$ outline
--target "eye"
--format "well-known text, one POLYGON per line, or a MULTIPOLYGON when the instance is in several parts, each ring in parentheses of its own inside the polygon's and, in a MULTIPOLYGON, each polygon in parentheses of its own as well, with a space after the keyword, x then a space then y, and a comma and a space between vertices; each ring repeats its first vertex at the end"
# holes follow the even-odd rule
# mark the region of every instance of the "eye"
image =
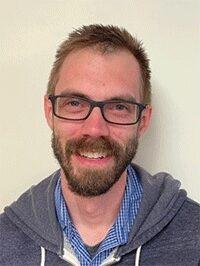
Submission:
POLYGON ((114 109, 119 110, 126 110, 129 108, 124 104, 120 103, 116 103, 114 107, 114 109))
POLYGON ((80 101, 75 99, 71 99, 73 100, 69 100, 66 104, 73 106, 79 106, 80 105, 80 101))
POLYGON ((131 114, 135 112, 135 105, 131 103, 127 102, 110 102, 106 104, 106 109, 105 107, 106 112, 109 112, 109 114, 118 115, 126 115, 131 114))
POLYGON ((66 108, 79 107, 81 104, 81 100, 76 98, 70 97, 63 97, 59 99, 59 107, 62 108, 66 108))
POLYGON ((90 107, 89 103, 85 100, 77 97, 78 98, 74 97, 66 96, 67 97, 63 97, 59 98, 58 106, 57 107, 59 111, 60 112, 65 113, 65 116, 68 113, 75 113, 80 112, 88 112, 88 111, 90 107))
POLYGON ((128 103, 118 102, 114 103, 109 103, 108 106, 107 106, 110 111, 126 111, 130 109, 130 107, 128 103))

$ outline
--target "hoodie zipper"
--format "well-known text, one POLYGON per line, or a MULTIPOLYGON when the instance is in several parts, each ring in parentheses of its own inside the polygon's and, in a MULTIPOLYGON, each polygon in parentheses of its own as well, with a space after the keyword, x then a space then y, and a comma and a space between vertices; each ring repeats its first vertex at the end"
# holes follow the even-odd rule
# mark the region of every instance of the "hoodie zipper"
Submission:
POLYGON ((81 266, 79 262, 73 253, 72 253, 66 249, 64 249, 64 253, 62 257, 61 255, 60 258, 69 263, 73 266, 81 266))
POLYGON ((111 253, 100 265, 101 266, 106 266, 110 265, 115 264, 115 263, 120 261, 121 257, 116 257, 114 256, 116 253, 118 249, 119 248, 115 248, 111 253))
POLYGON ((99 266, 106 266, 110 265, 115 264, 115 263, 120 261, 121 257, 115 258, 116 257, 111 257, 107 259, 99 266))
MULTIPOLYGON (((69 251, 66 249, 64 249, 64 253, 62 257, 61 255, 60 258, 71 264, 73 266, 81 266, 80 263, 74 255, 74 254, 69 251)), ((120 261, 121 257, 114 258, 116 257, 112 256, 115 254, 113 253, 99 266, 108 266, 120 261)))

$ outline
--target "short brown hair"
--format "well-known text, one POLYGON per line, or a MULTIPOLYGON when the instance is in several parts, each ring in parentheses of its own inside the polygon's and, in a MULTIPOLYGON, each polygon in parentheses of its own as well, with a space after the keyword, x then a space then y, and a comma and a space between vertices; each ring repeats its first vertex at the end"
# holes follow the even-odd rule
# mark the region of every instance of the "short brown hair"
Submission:
POLYGON ((54 94, 55 88, 59 78, 59 73, 62 65, 65 59, 70 52, 81 49, 89 47, 95 48, 99 50, 103 53, 116 51, 116 49, 121 50, 128 50, 135 57, 139 64, 141 72, 143 92, 143 102, 147 104, 151 102, 151 72, 149 64, 149 60, 141 42, 131 35, 126 29, 111 25, 92 24, 92 25, 83 26, 77 29, 70 33, 67 40, 62 43, 57 51, 55 61, 52 68, 49 79, 47 91, 47 94, 54 94))

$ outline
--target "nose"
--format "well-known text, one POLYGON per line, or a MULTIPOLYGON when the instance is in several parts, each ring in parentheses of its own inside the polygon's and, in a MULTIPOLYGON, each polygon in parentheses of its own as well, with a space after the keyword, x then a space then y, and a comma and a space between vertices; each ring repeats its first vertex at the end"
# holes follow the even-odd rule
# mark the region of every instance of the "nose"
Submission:
POLYGON ((109 134, 109 127, 108 122, 105 121, 102 115, 100 108, 96 107, 92 110, 92 111, 87 119, 83 121, 82 130, 82 135, 86 136, 90 136, 94 138, 98 138, 104 136, 108 136, 109 134))

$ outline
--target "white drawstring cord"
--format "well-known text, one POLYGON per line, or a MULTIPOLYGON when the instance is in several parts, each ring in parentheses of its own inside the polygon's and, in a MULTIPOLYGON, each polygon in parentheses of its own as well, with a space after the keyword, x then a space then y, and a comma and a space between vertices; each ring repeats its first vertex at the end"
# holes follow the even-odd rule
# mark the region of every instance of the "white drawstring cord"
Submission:
MULTIPOLYGON (((136 251, 135 266, 139 266, 140 255, 142 246, 141 246, 139 247, 138 247, 136 251)), ((45 266, 45 250, 42 246, 41 248, 41 259, 40 266, 45 266)))
POLYGON ((143 246, 139 246, 136 251, 135 264, 135 266, 139 266, 140 257, 141 247, 143 246))
POLYGON ((41 248, 41 259, 40 266, 45 266, 45 250, 42 246, 41 248))

